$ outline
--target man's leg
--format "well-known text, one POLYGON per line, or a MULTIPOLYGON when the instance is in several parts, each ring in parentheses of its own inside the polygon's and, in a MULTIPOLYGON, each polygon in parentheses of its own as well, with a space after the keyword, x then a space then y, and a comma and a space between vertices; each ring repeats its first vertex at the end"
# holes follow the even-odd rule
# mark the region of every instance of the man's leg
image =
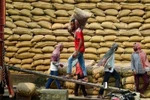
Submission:
MULTIPOLYGON (((102 85, 106 82, 108 82, 109 78, 111 77, 111 73, 109 72, 105 72, 104 77, 104 79, 102 85)), ((99 93, 98 98, 102 97, 102 96, 104 92, 104 88, 100 88, 100 89, 99 93)))
POLYGON ((68 59, 68 65, 67 70, 67 74, 71 74, 72 70, 72 67, 79 61, 75 58, 73 58, 72 54, 68 59))
POLYGON ((115 84, 116 87, 120 88, 120 75, 119 74, 115 69, 112 74, 116 81, 115 84))
MULTIPOLYGON (((61 89, 60 81, 59 80, 55 80, 55 84, 56 83, 58 89, 61 89)), ((57 76, 58 76, 58 71, 54 71, 54 75, 57 76)))
POLYGON ((139 90, 139 79, 140 77, 137 73, 135 76, 134 74, 135 83, 135 87, 137 92, 141 92, 139 90))
MULTIPOLYGON (((54 79, 50 78, 49 78, 46 84, 46 89, 50 88, 50 86, 54 79)), ((54 71, 52 71, 51 70, 50 75, 54 75, 54 71)))
POLYGON ((78 58, 78 60, 81 66, 84 76, 87 77, 87 71, 85 65, 83 54, 84 53, 79 53, 78 58))
POLYGON ((144 73, 142 76, 142 78, 144 82, 143 86, 140 91, 142 93, 144 93, 145 89, 146 90, 149 85, 149 75, 148 77, 147 73, 144 73))

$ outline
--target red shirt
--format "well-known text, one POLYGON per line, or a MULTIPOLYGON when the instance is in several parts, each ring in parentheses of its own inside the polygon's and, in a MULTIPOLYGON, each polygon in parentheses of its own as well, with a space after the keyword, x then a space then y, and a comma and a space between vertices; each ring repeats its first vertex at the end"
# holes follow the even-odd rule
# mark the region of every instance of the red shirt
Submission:
POLYGON ((76 75, 79 74, 81 76, 83 76, 83 72, 79 63, 77 63, 76 66, 76 75))
POLYGON ((84 42, 84 38, 82 30, 78 28, 75 32, 75 36, 74 34, 75 39, 74 42, 75 46, 75 50, 77 50, 79 46, 80 39, 83 41, 81 45, 81 49, 80 47, 79 52, 83 52, 82 53, 85 51, 84 42))

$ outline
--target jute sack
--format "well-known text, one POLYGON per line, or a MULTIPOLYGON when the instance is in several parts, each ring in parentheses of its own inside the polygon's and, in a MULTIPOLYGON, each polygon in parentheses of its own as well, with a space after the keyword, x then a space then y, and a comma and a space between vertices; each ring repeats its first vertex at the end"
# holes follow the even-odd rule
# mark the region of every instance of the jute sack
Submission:
POLYGON ((66 82, 65 81, 64 86, 70 89, 74 89, 75 85, 75 83, 70 82, 66 82))
POLYGON ((90 42, 86 42, 84 43, 85 49, 87 47, 91 47, 92 45, 92 43, 90 42))
POLYGON ((15 21, 20 20, 27 22, 31 22, 31 18, 29 17, 16 15, 11 15, 13 16, 9 16, 15 21))
POLYGON ((26 9, 22 9, 21 11, 20 9, 20 14, 24 16, 31 17, 32 15, 30 10, 26 9))
POLYGON ((41 16, 37 15, 32 17, 33 21, 37 21, 35 22, 42 21, 51 21, 51 17, 49 16, 41 16))
POLYGON ((22 63, 21 68, 31 70, 33 70, 32 66, 30 65, 32 64, 23 64, 22 63))
POLYGON ((107 41, 105 42, 100 42, 100 46, 105 47, 111 47, 113 43, 112 41, 107 41))
POLYGON ((32 6, 36 8, 47 9, 52 9, 53 7, 51 3, 39 1, 37 2, 35 2, 31 3, 32 6))
POLYGON ((54 3, 63 3, 63 0, 50 0, 54 3))
POLYGON ((150 30, 148 29, 146 30, 144 30, 140 31, 143 36, 150 36, 150 30))
POLYGON ((116 52, 117 53, 122 54, 124 52, 124 48, 120 47, 119 46, 116 52))
POLYGON ((16 26, 13 22, 9 21, 6 21, 6 27, 11 28, 16 28, 16 26))
POLYGON ((17 52, 19 54, 27 51, 31 48, 29 47, 22 47, 20 48, 19 48, 17 52))
POLYGON ((71 19, 75 19, 73 18, 77 19, 82 29, 85 27, 87 20, 89 17, 92 17, 92 13, 90 13, 86 11, 82 10, 79 8, 75 8, 74 11, 73 16, 72 14, 71 19))
POLYGON ((46 46, 42 48, 42 52, 45 53, 52 53, 54 49, 54 47, 50 46, 46 46))
POLYGON ((40 59, 38 60, 34 60, 32 63, 32 67, 36 67, 38 65, 42 65, 44 60, 40 59))
POLYGON ((86 53, 90 53, 97 54, 97 49, 96 48, 88 47, 90 48, 86 48, 85 51, 86 53))
POLYGON ((37 53, 42 54, 43 53, 41 48, 30 48, 30 50, 27 50, 32 53, 37 53))
POLYGON ((87 89, 87 94, 92 95, 98 95, 98 92, 100 91, 94 90, 93 88, 91 89, 87 89))
POLYGON ((106 53, 109 49, 108 47, 102 47, 104 48, 99 48, 97 51, 97 53, 102 54, 102 53, 106 53))
POLYGON ((30 28, 40 28, 42 27, 35 22, 30 22, 26 24, 28 25, 27 26, 30 28))
POLYGON ((144 19, 150 18, 150 11, 146 11, 144 16, 142 17, 144 18, 146 18, 144 19))
POLYGON ((124 50, 124 54, 125 53, 131 54, 133 51, 134 53, 133 48, 125 48, 124 50))
POLYGON ((43 62, 44 65, 50 65, 50 59, 45 59, 43 62))
POLYGON ((131 36, 129 40, 129 41, 134 42, 140 42, 143 38, 144 37, 138 36, 131 36))
POLYGON ((54 23, 52 26, 52 30, 59 29, 63 29, 64 28, 64 24, 60 23, 54 23))
POLYGON ((60 56, 61 59, 67 59, 73 54, 71 53, 62 53, 60 56))
POLYGON ((36 35, 32 38, 31 42, 37 42, 41 41, 44 37, 43 35, 36 35))
POLYGON ((32 47, 34 44, 29 41, 20 41, 22 42, 18 42, 16 45, 16 47, 20 48, 21 47, 32 47))
POLYGON ((121 7, 119 4, 115 3, 97 3, 97 7, 104 10, 109 9, 114 9, 118 10, 122 8, 121 7))
POLYGON ((103 10, 96 8, 94 8, 90 11, 93 13, 95 14, 93 15, 100 16, 105 16, 105 14, 103 10))
POLYGON ((104 36, 104 41, 113 41, 118 38, 119 37, 117 37, 114 35, 107 35, 109 36, 104 36))
POLYGON ((120 36, 116 39, 114 40, 120 42, 128 41, 129 39, 129 37, 125 36, 120 36))
POLYGON ((16 92, 20 95, 25 96, 32 96, 36 89, 36 88, 35 84, 31 83, 19 83, 17 86, 16 92))
POLYGON ((36 66, 36 71, 45 71, 49 69, 49 66, 39 65, 36 66))
POLYGON ((19 35, 24 34, 32 34, 30 29, 26 28, 16 27, 18 28, 16 28, 12 30, 13 32, 13 33, 17 34, 21 34, 19 35))
POLYGON ((65 10, 58 10, 53 13, 57 16, 59 16, 65 17, 69 16, 68 12, 65 10))
POLYGON ((84 29, 83 32, 84 35, 88 35, 93 36, 95 32, 94 30, 84 29))
POLYGON ((53 33, 55 36, 69 36, 69 34, 67 30, 65 29, 56 29, 58 30, 54 30, 53 33))
POLYGON ((110 22, 106 21, 107 22, 102 22, 101 26, 105 28, 116 29, 116 28, 113 23, 114 22, 110 22))
POLYGON ((6 63, 9 63, 9 59, 10 61, 9 57, 6 57, 5 55, 4 60, 6 63))
POLYGON ((54 23, 63 23, 64 24, 68 23, 69 19, 69 17, 56 17, 58 18, 53 18, 50 20, 54 23))
POLYGON ((64 4, 54 3, 53 6, 58 10, 73 10, 75 7, 75 5, 71 4, 64 4))
POLYGON ((43 59, 44 59, 44 55, 42 54, 35 54, 33 58, 34 60, 43 59))
POLYGON ((44 15, 44 13, 43 9, 39 8, 33 8, 35 9, 31 10, 31 13, 34 15, 44 15))
POLYGON ((76 7, 82 9, 89 9, 96 8, 96 4, 94 3, 80 3, 76 4, 76 7))
POLYGON ((145 43, 150 43, 150 39, 149 41, 150 37, 150 36, 146 36, 148 37, 144 37, 144 39, 140 42, 145 43))
POLYGON ((150 3, 150 1, 148 0, 141 0, 142 3, 150 3))
POLYGON ((11 18, 12 17, 6 16, 6 21, 14 22, 13 21, 11 18))
POLYGON ((148 24, 142 24, 142 26, 138 29, 141 30, 145 30, 150 28, 150 24, 146 23, 148 24))
POLYGON ((136 90, 135 89, 135 85, 133 84, 125 84, 123 87, 123 88, 128 89, 132 91, 136 90))
POLYGON ((35 55, 35 53, 23 52, 25 53, 17 54, 16 53, 15 58, 21 59, 25 59, 34 57, 35 55))
POLYGON ((141 23, 137 22, 132 22, 134 23, 129 23, 128 26, 129 29, 138 28, 142 25, 141 23))
POLYGON ((63 0, 64 3, 69 3, 74 4, 75 2, 75 0, 63 0))
POLYGON ((20 59, 12 58, 11 58, 9 63, 14 64, 20 64, 21 62, 21 60, 20 59))
POLYGON ((126 60, 129 60, 130 62, 131 58, 131 54, 122 54, 121 57, 126 60))
POLYGON ((15 46, 8 46, 6 49, 7 52, 17 52, 19 48, 18 48, 15 46))
POLYGON ((105 30, 97 29, 95 32, 96 35, 102 35, 102 36, 107 34, 103 31, 105 30))
POLYGON ((122 82, 123 86, 125 84, 134 84, 135 83, 134 76, 128 76, 130 77, 126 77, 122 78, 122 82))
POLYGON ((127 9, 122 9, 124 10, 120 10, 117 16, 117 17, 121 17, 128 16, 131 12, 131 10, 127 9))
POLYGON ((9 46, 13 46, 16 45, 17 41, 10 41, 6 40, 4 41, 5 45, 9 46))
POLYGON ((63 36, 57 36, 56 39, 57 42, 68 42, 69 40, 67 37, 63 36))
POLYGON ((13 34, 12 30, 9 28, 4 28, 4 32, 5 36, 6 34, 10 36, 11 35, 13 34))
POLYGON ((91 23, 88 25, 86 26, 90 29, 103 29, 103 27, 101 27, 101 24, 94 22, 95 23, 91 23))
POLYGON ((144 23, 150 23, 150 18, 148 18, 144 20, 144 23))
POLYGON ((70 53, 73 53, 75 50, 75 48, 73 47, 69 47, 67 51, 70 53))
POLYGON ((50 16, 51 17, 55 18, 57 16, 54 14, 55 10, 50 9, 46 9, 45 8, 44 13, 50 16))
POLYGON ((93 43, 92 42, 91 47, 96 49, 100 48, 100 47, 99 43, 93 43))
POLYGON ((40 21, 36 23, 39 23, 37 24, 44 28, 51 29, 52 25, 50 22, 46 21, 40 21))
POLYGON ((58 43, 57 42, 51 41, 47 41, 43 42, 44 41, 36 43, 34 47, 37 48, 42 48, 46 46, 54 46, 58 43))
POLYGON ((144 46, 147 48, 150 48, 150 43, 146 43, 144 46))
POLYGON ((31 32, 32 32, 36 35, 47 35, 50 34, 48 35, 52 34, 52 31, 51 30, 42 28, 43 29, 37 28, 36 29, 32 29, 31 32))
POLYGON ((20 37, 20 36, 16 34, 12 34, 14 35, 9 36, 8 40, 11 41, 18 41, 20 37))
POLYGON ((104 20, 109 21, 116 23, 114 22, 118 22, 120 21, 116 18, 118 17, 112 16, 106 16, 106 19, 104 20))
POLYGON ((135 16, 143 16, 145 12, 144 11, 139 9, 134 9, 136 10, 132 10, 132 12, 128 15, 135 16))
POLYGON ((30 64, 34 61, 33 60, 32 58, 27 58, 29 59, 22 59, 21 64, 30 64))
POLYGON ((10 58, 14 57, 15 53, 16 52, 6 52, 5 56, 10 58))
POLYGON ((96 54, 86 53, 85 55, 84 53, 84 58, 87 59, 93 60, 97 60, 98 58, 96 54))
POLYGON ((116 28, 119 29, 127 29, 127 24, 122 22, 118 23, 113 23, 116 28))
POLYGON ((29 3, 17 2, 13 2, 13 6, 17 9, 29 9, 29 10, 33 9, 32 5, 29 3))
POLYGON ((32 38, 32 36, 28 34, 23 34, 25 35, 21 35, 19 39, 19 40, 24 41, 30 41, 32 38))
POLYGON ((107 15, 111 15, 114 16, 118 15, 118 10, 114 9, 107 9, 107 11, 106 9, 104 13, 107 15))
POLYGON ((102 22, 106 21, 106 18, 102 16, 96 16, 96 20, 101 23, 102 22))
POLYGON ((122 4, 121 8, 126 9, 134 10, 135 9, 144 9, 145 5, 144 7, 144 4, 138 3, 122 3, 122 4))
POLYGON ((103 36, 94 36, 89 40, 92 42, 99 42, 104 41, 104 40, 103 36))

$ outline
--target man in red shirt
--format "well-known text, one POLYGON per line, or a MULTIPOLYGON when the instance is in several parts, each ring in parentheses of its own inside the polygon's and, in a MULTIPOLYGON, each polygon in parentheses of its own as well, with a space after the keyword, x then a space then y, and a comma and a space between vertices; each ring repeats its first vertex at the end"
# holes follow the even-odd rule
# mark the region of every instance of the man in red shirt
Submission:
POLYGON ((85 78, 83 79, 87 80, 87 73, 84 60, 83 54, 85 50, 84 43, 84 39, 82 29, 81 29, 79 24, 77 20, 76 19, 72 19, 71 22, 71 31, 68 32, 75 38, 74 43, 75 47, 75 51, 72 56, 69 57, 68 61, 67 76, 68 77, 70 76, 72 71, 73 63, 75 63, 79 62, 81 66, 83 73, 83 74, 85 78))

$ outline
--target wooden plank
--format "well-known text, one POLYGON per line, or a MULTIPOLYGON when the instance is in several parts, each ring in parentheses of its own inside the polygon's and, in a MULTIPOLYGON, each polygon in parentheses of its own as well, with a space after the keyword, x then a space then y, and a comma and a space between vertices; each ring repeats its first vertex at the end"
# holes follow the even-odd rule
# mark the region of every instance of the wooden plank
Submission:
MULTIPOLYGON (((99 84, 92 83, 79 80, 72 79, 68 78, 70 79, 63 77, 57 76, 44 74, 42 73, 30 70, 28 70, 20 68, 14 66, 4 65, 6 66, 10 67, 8 68, 10 69, 18 71, 21 71, 26 73, 33 74, 46 77, 56 79, 58 80, 71 82, 83 85, 86 85, 94 87, 104 88, 104 86, 99 84)), ((115 87, 108 86, 107 90, 123 91, 130 91, 126 89, 123 89, 115 87)))

